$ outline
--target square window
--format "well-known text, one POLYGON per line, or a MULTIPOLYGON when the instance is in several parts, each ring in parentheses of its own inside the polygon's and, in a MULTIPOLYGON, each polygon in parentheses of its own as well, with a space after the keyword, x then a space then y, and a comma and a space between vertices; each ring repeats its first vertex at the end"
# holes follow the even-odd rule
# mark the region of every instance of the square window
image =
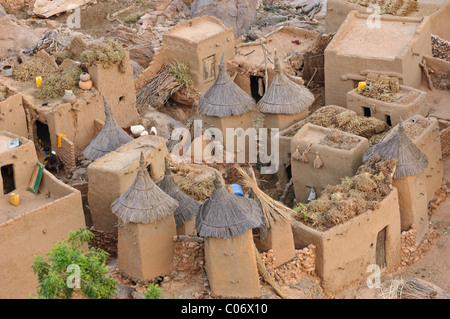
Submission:
POLYGON ((213 55, 203 60, 203 80, 206 81, 210 81, 215 79, 215 56, 213 55))

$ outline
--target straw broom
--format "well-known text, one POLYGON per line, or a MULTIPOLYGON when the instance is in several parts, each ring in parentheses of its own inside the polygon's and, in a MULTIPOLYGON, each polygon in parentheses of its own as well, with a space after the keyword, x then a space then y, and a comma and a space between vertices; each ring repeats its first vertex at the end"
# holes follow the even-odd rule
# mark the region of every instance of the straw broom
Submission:
POLYGON ((267 229, 268 229, 278 222, 283 222, 283 221, 291 223, 292 219, 291 214, 293 211, 281 203, 275 200, 262 191, 258 186, 253 169, 250 166, 251 177, 236 163, 235 167, 242 176, 244 184, 252 190, 260 202, 264 217, 267 229))

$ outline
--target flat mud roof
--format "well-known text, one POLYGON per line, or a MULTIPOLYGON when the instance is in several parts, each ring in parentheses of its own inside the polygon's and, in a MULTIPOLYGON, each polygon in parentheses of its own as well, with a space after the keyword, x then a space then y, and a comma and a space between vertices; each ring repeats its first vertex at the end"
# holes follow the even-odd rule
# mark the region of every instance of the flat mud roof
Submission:
POLYGON ((339 54, 351 56, 362 56, 370 58, 382 58, 393 59, 402 55, 403 51, 410 45, 418 29, 421 24, 421 20, 409 18, 391 17, 386 18, 380 17, 380 28, 370 28, 368 23, 373 22, 367 15, 355 14, 348 17, 346 21, 338 32, 339 36, 330 44, 330 49, 338 51, 339 54))

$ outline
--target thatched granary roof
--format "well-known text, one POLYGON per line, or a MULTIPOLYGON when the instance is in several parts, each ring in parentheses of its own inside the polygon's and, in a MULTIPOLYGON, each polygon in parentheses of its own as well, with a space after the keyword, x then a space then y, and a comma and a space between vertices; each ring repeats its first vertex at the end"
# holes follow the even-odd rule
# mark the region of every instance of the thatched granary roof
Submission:
POLYGON ((364 154, 363 161, 366 162, 376 154, 378 154, 382 157, 388 159, 396 159, 397 163, 395 172, 393 176, 394 179, 398 179, 409 176, 420 174, 428 167, 428 161, 426 156, 414 143, 407 135, 403 127, 402 121, 401 123, 400 121, 398 130, 395 136, 388 140, 380 142, 371 148, 364 154))
POLYGON ((97 136, 88 146, 83 152, 83 154, 87 159, 91 160, 95 160, 117 149, 121 146, 133 140, 133 138, 126 133, 117 123, 115 120, 112 112, 104 97, 103 98, 105 110, 105 124, 103 128, 97 136))
POLYGON ((192 198, 185 194, 176 184, 171 173, 169 165, 166 159, 166 164, 165 175, 159 186, 161 189, 173 198, 178 201, 179 205, 174 214, 176 225, 178 227, 182 226, 187 222, 192 220, 194 216, 197 216, 199 209, 201 204, 196 201, 192 198))
POLYGON ((241 235, 250 229, 259 228, 263 228, 262 212, 260 207, 256 202, 251 199, 237 196, 229 192, 224 186, 223 182, 217 173, 214 183, 215 188, 210 198, 203 203, 196 218, 196 228, 199 236, 204 237, 229 238, 241 235))
POLYGON ((243 114, 251 110, 256 104, 255 100, 239 87, 228 74, 223 59, 223 54, 219 66, 219 70, 217 78, 215 82, 199 100, 199 112, 204 115, 209 116, 222 117, 226 117, 243 114))
POLYGON ((143 153, 141 153, 139 169, 135 180, 128 190, 117 199, 111 205, 112 212, 119 218, 121 222, 125 224, 130 223, 141 223, 146 224, 156 222, 169 215, 172 215, 178 206, 178 202, 167 194, 157 186, 151 178, 147 169, 143 153))
POLYGON ((281 68, 277 54, 275 52, 274 63, 274 79, 264 95, 258 103, 259 110, 264 113, 279 114, 295 114, 309 108, 315 100, 314 96, 307 88, 292 81, 286 76, 281 68))

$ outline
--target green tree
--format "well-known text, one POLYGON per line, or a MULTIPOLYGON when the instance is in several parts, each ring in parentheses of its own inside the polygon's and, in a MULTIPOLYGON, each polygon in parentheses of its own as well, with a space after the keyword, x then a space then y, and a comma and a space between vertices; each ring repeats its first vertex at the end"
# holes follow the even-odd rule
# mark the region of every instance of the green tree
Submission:
POLYGON ((86 250, 84 247, 95 235, 86 228, 75 232, 70 232, 68 240, 62 241, 55 244, 45 257, 39 255, 35 257, 32 267, 34 273, 37 274, 39 283, 38 288, 39 297, 47 299, 70 299, 74 290, 73 282, 76 282, 77 271, 79 276, 80 290, 88 297, 94 299, 109 299, 114 297, 116 289, 117 282, 108 275, 108 268, 105 263, 109 254, 101 249, 91 248, 86 250))

